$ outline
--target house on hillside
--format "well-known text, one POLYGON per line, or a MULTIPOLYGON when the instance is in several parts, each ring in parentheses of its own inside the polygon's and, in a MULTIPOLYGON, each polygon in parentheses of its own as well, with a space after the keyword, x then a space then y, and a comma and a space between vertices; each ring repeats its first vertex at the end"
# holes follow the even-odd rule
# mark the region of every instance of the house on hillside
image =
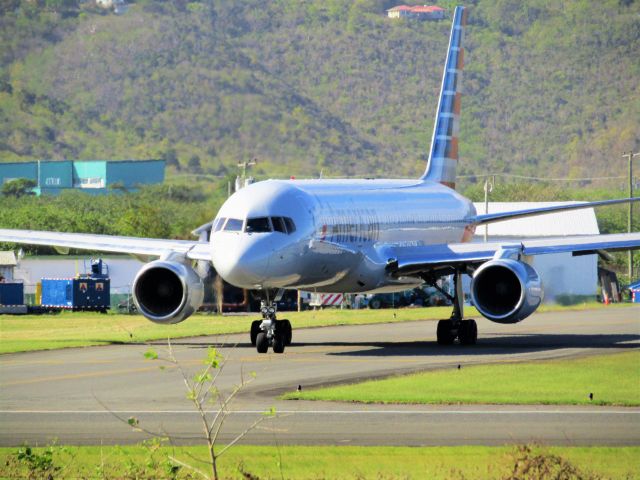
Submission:
POLYGON ((115 14, 121 14, 125 13, 130 6, 126 4, 124 0, 96 0, 96 4, 100 7, 107 9, 113 9, 115 14))
POLYGON ((427 6, 429 5, 415 6, 400 5, 387 10, 387 14, 389 18, 402 18, 422 20, 440 20, 445 18, 445 9, 437 6, 427 6))

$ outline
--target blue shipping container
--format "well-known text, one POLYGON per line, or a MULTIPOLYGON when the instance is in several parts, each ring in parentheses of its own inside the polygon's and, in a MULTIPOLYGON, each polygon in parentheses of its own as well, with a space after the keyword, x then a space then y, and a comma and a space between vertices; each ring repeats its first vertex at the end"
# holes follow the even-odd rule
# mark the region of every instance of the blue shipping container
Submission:
POLYGON ((73 304, 72 289, 72 279, 42 279, 42 299, 41 304, 44 306, 53 306, 65 308, 72 308, 73 304))
POLYGON ((24 305, 24 287, 23 283, 19 283, 0 283, 0 305, 24 305))
POLYGON ((81 278, 79 279, 74 279, 74 308, 83 309, 92 309, 99 310, 108 308, 110 304, 110 279, 81 278))
POLYGON ((42 305, 77 310, 104 310, 110 307, 110 279, 75 278, 73 279, 42 279, 42 305))

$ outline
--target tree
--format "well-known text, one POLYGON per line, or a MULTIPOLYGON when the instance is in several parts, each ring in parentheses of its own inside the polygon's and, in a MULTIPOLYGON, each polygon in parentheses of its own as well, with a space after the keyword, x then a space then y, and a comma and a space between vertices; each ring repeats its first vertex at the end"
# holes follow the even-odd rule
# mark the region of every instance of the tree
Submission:
POLYGON ((37 185, 36 181, 30 179, 22 178, 18 178, 20 179, 11 180, 5 183, 2 187, 1 192, 3 196, 9 196, 13 197, 18 198, 29 195, 34 195, 35 193, 33 190, 37 185))
MULTIPOLYGON (((230 406, 239 393, 257 377, 253 371, 247 379, 242 367, 240 371, 240 383, 234 386, 230 392, 225 393, 218 389, 217 382, 227 363, 228 357, 223 357, 214 346, 208 348, 206 357, 203 361, 203 367, 193 375, 189 374, 177 359, 169 339, 165 355, 159 355, 152 347, 143 354, 145 358, 152 361, 159 360, 179 372, 187 392, 186 396, 199 415, 207 445, 208 460, 202 460, 194 459, 201 463, 205 463, 210 470, 210 474, 179 459, 174 456, 169 456, 170 461, 175 465, 186 468, 195 474, 205 479, 219 480, 218 466, 219 458, 265 420, 274 418, 276 414, 274 407, 267 410, 224 446, 219 446, 219 438, 225 423, 231 413, 230 406)), ((154 432, 143 427, 137 417, 124 418, 115 413, 111 412, 118 419, 125 422, 135 430, 150 434, 157 438, 172 438, 165 432, 154 432)), ((251 476, 245 473, 245 478, 256 478, 251 476)), ((165 370, 165 365, 161 365, 160 369, 165 370)))
POLYGON ((54 12, 61 13, 60 12, 78 8, 78 0, 45 0, 45 5, 47 9, 54 12))
POLYGON ((4 15, 6 13, 10 13, 14 11, 19 7, 20 1, 18 0, 0 0, 0 15, 4 15))
POLYGON ((162 158, 166 163, 167 166, 172 166, 179 170, 180 168, 180 163, 179 163, 176 150, 173 148, 168 148, 164 153, 162 157, 162 158))
POLYGON ((195 155, 192 155, 188 162, 188 167, 190 172, 200 174, 198 173, 202 173, 202 169, 201 162, 199 156, 195 155))
POLYGON ((140 237, 163 238, 168 238, 170 231, 170 226, 163 211, 153 206, 146 203, 137 205, 133 205, 122 213, 121 217, 115 222, 115 229, 123 235, 140 237))

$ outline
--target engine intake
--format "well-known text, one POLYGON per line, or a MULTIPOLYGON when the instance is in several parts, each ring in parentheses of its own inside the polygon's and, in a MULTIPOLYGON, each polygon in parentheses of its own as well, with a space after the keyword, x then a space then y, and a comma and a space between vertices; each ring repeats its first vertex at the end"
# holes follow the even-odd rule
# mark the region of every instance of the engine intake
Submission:
POLYGON ((147 318, 155 323, 166 324, 180 323, 194 313, 202 304, 204 296, 204 289, 203 282, 194 269, 185 264, 174 261, 158 260, 144 265, 136 276, 133 285, 133 299, 139 311, 147 318))
POLYGON ((473 302, 480 313, 490 320, 499 323, 517 323, 530 315, 538 308, 543 298, 543 290, 541 281, 536 271, 529 264, 511 259, 498 259, 487 262, 477 269, 473 277, 471 285, 471 294, 473 302))

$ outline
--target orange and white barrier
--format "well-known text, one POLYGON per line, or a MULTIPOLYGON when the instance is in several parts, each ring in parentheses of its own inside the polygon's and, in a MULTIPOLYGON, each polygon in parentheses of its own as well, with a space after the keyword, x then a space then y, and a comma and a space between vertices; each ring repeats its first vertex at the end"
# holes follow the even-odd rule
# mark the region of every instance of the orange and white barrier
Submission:
POLYGON ((331 293, 329 294, 312 294, 312 298, 309 306, 340 306, 344 301, 344 294, 336 293, 331 293))

